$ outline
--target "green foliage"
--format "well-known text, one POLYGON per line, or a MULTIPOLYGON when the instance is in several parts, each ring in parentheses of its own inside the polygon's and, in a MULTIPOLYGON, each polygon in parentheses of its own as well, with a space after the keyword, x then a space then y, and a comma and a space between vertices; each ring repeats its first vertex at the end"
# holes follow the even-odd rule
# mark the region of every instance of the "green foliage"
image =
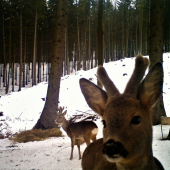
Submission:
POLYGON ((25 143, 31 141, 39 141, 44 140, 50 137, 61 137, 62 135, 62 131, 61 133, 60 129, 56 128, 51 128, 53 129, 48 129, 44 130, 40 129, 35 129, 26 131, 22 131, 14 136, 14 137, 8 139, 15 141, 16 142, 23 143, 21 142, 25 143))

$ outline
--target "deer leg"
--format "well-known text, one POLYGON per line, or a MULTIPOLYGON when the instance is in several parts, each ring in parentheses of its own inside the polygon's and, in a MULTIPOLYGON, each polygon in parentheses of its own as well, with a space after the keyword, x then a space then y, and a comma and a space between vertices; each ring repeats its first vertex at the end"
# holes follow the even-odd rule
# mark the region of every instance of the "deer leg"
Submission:
POLYGON ((96 135, 93 135, 91 138, 92 141, 94 142, 96 139, 96 135))
POLYGON ((81 154, 80 149, 80 145, 78 143, 77 148, 78 146, 79 156, 79 161, 81 158, 81 154))
POLYGON ((90 137, 88 137, 84 138, 84 139, 88 147, 90 144, 90 137))
POLYGON ((77 144, 79 155, 79 161, 81 158, 80 146, 82 142, 82 140, 80 139, 77 140, 77 144))
POLYGON ((75 138, 71 138, 71 153, 70 160, 74 159, 73 158, 73 151, 75 143, 75 138))

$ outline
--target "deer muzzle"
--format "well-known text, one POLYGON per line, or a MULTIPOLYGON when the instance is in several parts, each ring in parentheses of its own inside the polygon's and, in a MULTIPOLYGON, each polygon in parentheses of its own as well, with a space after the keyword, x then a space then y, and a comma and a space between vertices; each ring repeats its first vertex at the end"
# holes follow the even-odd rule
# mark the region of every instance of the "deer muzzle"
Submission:
POLYGON ((60 123, 56 120, 55 120, 55 124, 57 124, 59 128, 63 125, 60 123))
POLYGON ((127 152, 126 150, 122 144, 123 143, 117 142, 115 142, 115 141, 111 139, 109 140, 105 143, 104 142, 103 149, 103 155, 106 155, 110 160, 110 158, 113 159, 126 158, 128 154, 128 150, 127 152))

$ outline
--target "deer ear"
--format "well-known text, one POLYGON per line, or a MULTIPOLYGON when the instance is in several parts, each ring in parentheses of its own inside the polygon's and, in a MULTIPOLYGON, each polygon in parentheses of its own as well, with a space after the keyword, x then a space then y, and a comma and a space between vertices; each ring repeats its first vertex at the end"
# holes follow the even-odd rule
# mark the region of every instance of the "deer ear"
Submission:
POLYGON ((103 115, 104 113, 105 105, 107 101, 107 93, 103 90, 94 84, 87 80, 83 78, 81 79, 80 80, 80 87, 82 92, 84 96, 86 101, 91 109, 98 113, 98 114, 103 115))
POLYGON ((148 107, 152 107, 158 99, 162 92, 163 78, 163 71, 162 64, 160 63, 156 63, 149 72, 145 79, 143 80, 139 86, 137 95, 137 99, 139 99, 143 105, 147 106, 148 107))

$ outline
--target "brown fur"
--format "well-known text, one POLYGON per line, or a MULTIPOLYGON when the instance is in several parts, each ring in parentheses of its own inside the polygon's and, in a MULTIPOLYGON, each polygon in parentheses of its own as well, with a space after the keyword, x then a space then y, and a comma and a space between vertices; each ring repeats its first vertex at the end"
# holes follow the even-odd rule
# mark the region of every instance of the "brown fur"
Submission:
POLYGON ((100 139, 89 145, 86 149, 83 155, 82 163, 82 167, 84 170, 88 169, 92 169, 96 170, 101 169, 126 170, 154 170, 159 169, 154 159, 152 152, 152 131, 151 112, 151 108, 157 100, 160 95, 162 91, 163 75, 162 65, 159 63, 154 66, 145 79, 141 83, 141 80, 149 63, 148 59, 144 58, 139 54, 136 58, 136 62, 134 71, 127 85, 123 94, 120 94, 119 92, 108 76, 103 67, 99 67, 98 74, 99 79, 106 89, 107 93, 101 89, 100 89, 87 80, 83 79, 80 80, 80 86, 83 94, 87 102, 91 108, 102 116, 106 126, 103 130, 103 139, 100 139), (119 148, 121 145, 121 150, 119 154, 115 150, 111 151, 104 147, 106 146, 112 149, 110 145, 119 143, 119 148), (93 96, 97 95, 95 93, 99 94, 97 100, 93 96), (101 96, 108 96, 107 100, 101 96), (92 93, 88 93, 89 89, 94 92, 92 93), (105 151, 103 152, 103 147, 105 151), (110 140, 112 143, 109 143, 110 140), (139 120, 139 122, 135 120, 139 120), (102 154, 104 153, 104 157, 102 154))
POLYGON ((57 112, 55 123, 62 126, 62 128, 66 131, 67 135, 71 138, 71 153, 70 160, 73 159, 73 153, 74 145, 77 145, 79 153, 79 159, 81 159, 80 146, 82 143, 82 141, 85 141, 88 147, 89 143, 90 145, 90 140, 94 141, 96 140, 96 136, 98 132, 98 128, 96 124, 94 122, 90 121, 83 121, 75 123, 69 123, 65 118, 66 110, 63 114, 62 111, 65 110, 61 108, 60 107, 59 112, 57 112))

